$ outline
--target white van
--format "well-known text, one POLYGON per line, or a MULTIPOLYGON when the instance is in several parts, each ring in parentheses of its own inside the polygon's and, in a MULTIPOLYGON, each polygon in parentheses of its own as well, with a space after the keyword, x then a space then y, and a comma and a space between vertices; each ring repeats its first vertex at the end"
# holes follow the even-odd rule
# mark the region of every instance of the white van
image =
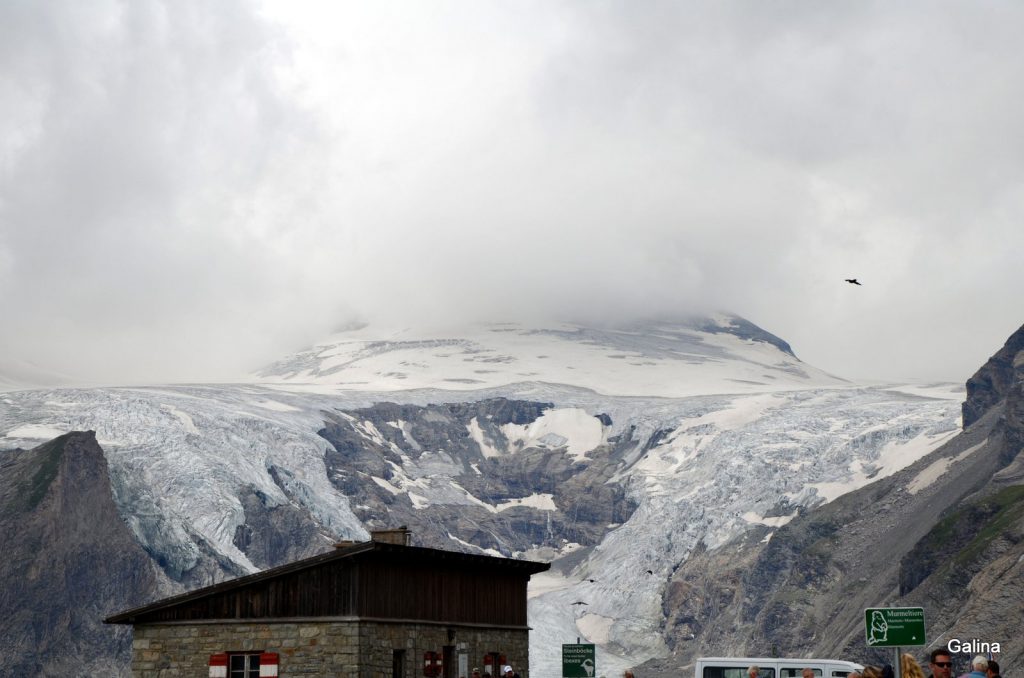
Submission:
POLYGON ((699 658, 695 665, 695 678, 748 678, 748 668, 755 664, 759 669, 758 678, 801 678, 803 669, 808 667, 813 670, 815 678, 845 678, 852 672, 860 672, 864 667, 859 664, 842 660, 824 659, 763 658, 721 657, 699 658))

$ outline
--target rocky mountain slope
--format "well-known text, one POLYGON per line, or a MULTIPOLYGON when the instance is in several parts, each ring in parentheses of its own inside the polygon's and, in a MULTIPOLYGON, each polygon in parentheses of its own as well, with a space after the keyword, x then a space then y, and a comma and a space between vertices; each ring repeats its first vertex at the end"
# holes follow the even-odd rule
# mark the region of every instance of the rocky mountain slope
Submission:
MULTIPOLYGON (((961 396, 948 386, 857 388, 799 363, 784 342, 744 322, 721 317, 704 324, 571 332, 489 331, 455 352, 431 342, 373 351, 373 365, 342 365, 327 382, 299 383, 288 370, 262 384, 22 391, 0 395, 0 432, 12 447, 30 448, 70 430, 94 430, 106 467, 95 462, 125 527, 155 573, 153 586, 126 606, 326 550, 336 538, 366 538, 368 528, 408 524, 422 545, 552 560, 555 566, 531 585, 532 662, 536 676, 557 672, 559 643, 581 636, 598 643, 604 672, 659 658, 684 658, 688 640, 720 621, 698 610, 687 620, 682 592, 700 574, 687 566, 743 544, 785 546, 787 525, 871 482, 894 477, 958 433, 961 396), (396 383, 427 378, 435 366, 456 363, 494 385, 443 382, 440 388, 397 390, 396 383), (549 373, 519 374, 530 354, 542 365, 555 350, 578 356, 549 373), (636 395, 656 374, 649 362, 684 382, 662 387, 658 397, 636 395), (609 393, 595 392, 593 380, 609 365, 618 366, 609 393), (554 382, 577 368, 584 386, 554 382), (534 354, 542 340, 550 353, 534 354), (339 384, 367 379, 357 388, 339 384), (370 389, 379 377, 385 390, 370 389)), ((125 659, 123 644, 96 645, 112 666, 125 659)), ((724 563, 707 584, 717 586, 744 575, 724 563)), ((50 654, 37 660, 55 668, 66 657, 55 644, 50 654)), ((714 609, 728 609, 729 596, 716 589, 714 609)), ((318 377, 332 368, 316 353, 318 377)), ((308 354, 280 364, 307 364, 308 354)))
POLYGON ((989 410, 1002 403, 1014 388, 1019 388, 1017 357, 1024 348, 1024 326, 1009 337, 1004 346, 987 361, 967 382, 967 397, 962 407, 964 428, 968 428, 989 410))
POLYGON ((111 613, 162 590, 160 570, 127 528, 113 500, 106 461, 92 433, 69 433, 34 449, 9 451, 0 456, 0 534, 4 534, 4 551, 0 566, 0 654, 4 659, 0 674, 11 676, 101 675, 110 676, 126 675, 123 659, 132 641, 126 630, 102 625, 101 620, 111 613))
MULTIPOLYGON (((1024 659, 1024 640, 1019 631, 1024 605, 1024 461, 1021 453, 1024 429, 1024 327, 968 383, 968 397, 963 407, 965 431, 944 445, 891 476, 844 495, 824 506, 803 512, 765 542, 758 531, 750 531, 717 548, 702 547, 671 577, 664 600, 673 656, 650 662, 649 673, 666 675, 699 655, 724 654, 850 657, 864 661, 891 662, 891 655, 865 647, 862 609, 880 606, 919 606, 925 608, 929 645, 921 653, 954 639, 1000 642, 1002 665, 1016 666, 1024 659)), ((955 657, 965 671, 969 653, 955 657)))

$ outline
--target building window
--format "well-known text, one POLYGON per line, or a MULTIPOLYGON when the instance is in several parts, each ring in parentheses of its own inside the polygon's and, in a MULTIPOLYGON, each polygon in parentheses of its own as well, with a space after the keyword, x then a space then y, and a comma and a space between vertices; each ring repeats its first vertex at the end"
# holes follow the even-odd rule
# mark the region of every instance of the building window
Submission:
POLYGON ((392 678, 405 678, 405 650, 395 649, 393 652, 393 663, 392 678))
POLYGON ((259 678, 260 674, 260 653, 229 653, 229 678, 259 678))

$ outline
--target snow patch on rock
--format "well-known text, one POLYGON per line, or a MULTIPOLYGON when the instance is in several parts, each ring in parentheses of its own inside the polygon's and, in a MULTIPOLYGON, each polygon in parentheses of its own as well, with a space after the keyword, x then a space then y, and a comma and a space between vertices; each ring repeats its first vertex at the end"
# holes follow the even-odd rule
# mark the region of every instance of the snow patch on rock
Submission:
POLYGON ((523 425, 505 424, 500 428, 513 447, 523 448, 528 447, 558 448, 567 447, 567 453, 577 461, 581 461, 589 452, 605 442, 605 434, 604 427, 598 419, 580 408, 549 409, 532 423, 523 425))
POLYGON ((937 480, 954 464, 963 460, 982 447, 987 443, 987 438, 986 440, 965 450, 958 455, 952 458, 939 459, 934 462, 917 474, 907 485, 907 491, 911 494, 915 494, 929 486, 937 480))
POLYGON ((492 458, 501 456, 502 452, 494 446, 493 442, 489 440, 479 424, 477 417, 473 417, 467 427, 467 429, 471 437, 479 446, 482 455, 486 458, 492 458))
POLYGON ((534 494, 527 497, 512 499, 506 502, 499 504, 495 507, 498 512, 512 508, 527 506, 542 511, 557 511, 558 509, 554 502, 552 494, 547 493, 543 494, 534 494))

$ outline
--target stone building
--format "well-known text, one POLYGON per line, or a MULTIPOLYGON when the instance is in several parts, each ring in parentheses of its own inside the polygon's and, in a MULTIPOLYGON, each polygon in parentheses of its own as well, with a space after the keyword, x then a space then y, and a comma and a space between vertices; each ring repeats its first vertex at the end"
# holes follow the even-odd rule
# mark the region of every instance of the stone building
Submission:
POLYGON ((348 678, 468 677, 474 666, 495 674, 500 665, 511 664, 523 678, 528 674, 527 586, 531 575, 547 570, 549 564, 410 546, 408 530, 374 531, 370 542, 340 544, 331 552, 156 602, 107 618, 106 623, 134 625, 132 673, 135 678, 163 678, 204 676, 233 678, 333 676, 348 678))

